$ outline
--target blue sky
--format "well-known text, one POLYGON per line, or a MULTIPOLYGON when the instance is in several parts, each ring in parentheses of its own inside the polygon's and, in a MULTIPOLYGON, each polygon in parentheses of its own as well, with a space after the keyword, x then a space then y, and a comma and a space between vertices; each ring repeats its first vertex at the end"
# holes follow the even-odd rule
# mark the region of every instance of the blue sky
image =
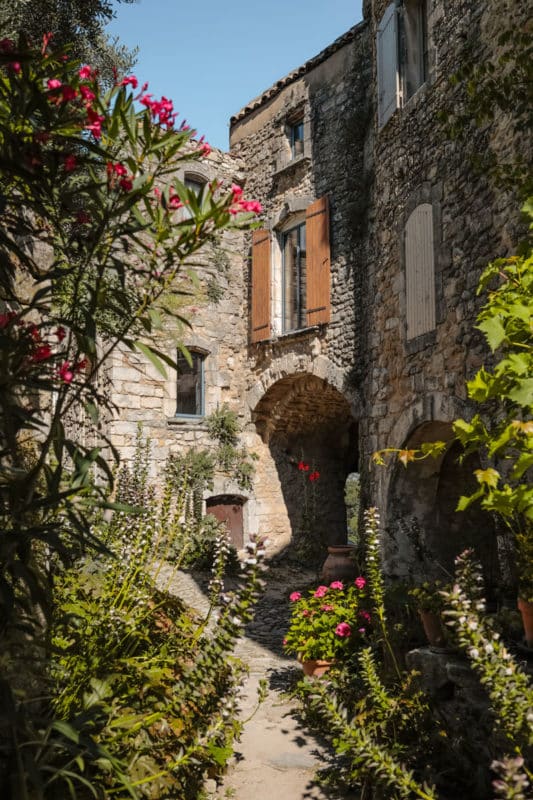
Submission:
POLYGON ((138 60, 134 71, 141 82, 149 81, 149 91, 158 97, 165 95, 173 100, 175 109, 214 146, 228 149, 229 117, 286 74, 315 55, 361 19, 361 0, 269 0, 259 3, 248 0, 204 0, 198 3, 187 0, 141 0, 131 5, 116 4, 116 17, 107 29, 111 36, 118 36, 127 47, 139 46, 138 60))

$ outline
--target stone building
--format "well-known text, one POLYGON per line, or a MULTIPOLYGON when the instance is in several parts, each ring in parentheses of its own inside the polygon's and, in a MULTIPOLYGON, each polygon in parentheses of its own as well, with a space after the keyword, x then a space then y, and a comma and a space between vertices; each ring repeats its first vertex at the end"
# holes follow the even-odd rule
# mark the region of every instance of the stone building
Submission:
MULTIPOLYGON (((371 452, 384 447, 414 447, 422 441, 451 438, 451 420, 471 414, 464 384, 487 356, 480 336, 472 329, 478 306, 476 287, 481 270, 491 258, 511 252, 516 242, 517 202, 511 193, 496 192, 487 179, 473 170, 469 157, 479 147, 512 147, 502 126, 473 132, 466 149, 447 137, 441 115, 455 106, 456 92, 449 80, 469 47, 481 54, 490 46, 504 0, 365 0, 363 21, 251 102, 231 119, 229 156, 214 152, 204 167, 224 177, 246 185, 246 195, 262 202, 261 228, 251 234, 227 234, 221 248, 228 260, 222 302, 194 308, 185 341, 197 353, 203 399, 189 415, 175 405, 186 388, 180 375, 164 383, 143 364, 117 364, 113 367, 120 417, 115 423, 116 443, 127 456, 132 439, 132 424, 141 418, 156 443, 156 458, 205 441, 204 416, 226 401, 241 417, 246 444, 258 457, 253 491, 238 500, 244 509, 242 537, 258 531, 268 535, 273 552, 312 536, 331 543, 346 540, 344 485, 350 472, 362 473, 364 502, 379 506, 387 529, 386 554, 392 574, 450 568, 454 552, 468 544, 480 544, 487 574, 496 575, 495 537, 486 536, 489 521, 476 512, 459 517, 451 511, 471 478, 473 463, 458 464, 454 446, 438 460, 395 470, 372 467, 371 452)), ((221 497, 239 494, 221 478, 214 494, 221 497)))

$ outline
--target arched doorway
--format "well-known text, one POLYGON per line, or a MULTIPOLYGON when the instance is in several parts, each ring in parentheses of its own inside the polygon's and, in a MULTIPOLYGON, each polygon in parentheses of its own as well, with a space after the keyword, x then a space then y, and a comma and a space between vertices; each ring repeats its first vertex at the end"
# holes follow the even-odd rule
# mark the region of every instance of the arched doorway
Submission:
MULTIPOLYGON (((254 409, 253 418, 257 430, 268 448, 264 456, 275 469, 275 481, 256 482, 256 496, 259 506, 268 517, 269 506, 274 512, 277 504, 282 503, 290 529, 289 536, 291 544, 311 561, 323 555, 326 544, 345 542, 347 535, 346 512, 344 493, 346 477, 358 467, 358 447, 357 424, 352 415, 350 404, 344 395, 324 380, 314 375, 302 373, 282 378, 270 387, 254 409)), ((267 466, 258 472, 267 474, 267 466)))
POLYGON ((473 472, 481 466, 476 453, 464 457, 459 443, 454 441, 451 423, 433 422, 422 424, 413 432, 403 447, 414 450, 423 442, 439 440, 449 441, 450 445, 441 456, 411 463, 406 467, 396 465, 389 493, 389 522, 385 547, 388 570, 393 574, 418 580, 445 580, 453 575, 455 557, 466 548, 473 548, 482 565, 488 588, 497 586, 500 580, 496 518, 476 504, 461 512, 455 511, 459 498, 474 492, 478 485, 473 472))

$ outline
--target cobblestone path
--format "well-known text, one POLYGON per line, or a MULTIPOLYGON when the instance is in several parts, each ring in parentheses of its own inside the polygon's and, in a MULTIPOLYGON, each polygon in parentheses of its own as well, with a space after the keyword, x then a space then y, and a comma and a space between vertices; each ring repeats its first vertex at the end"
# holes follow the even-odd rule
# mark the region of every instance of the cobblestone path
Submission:
MULTIPOLYGON (((272 567, 267 576, 267 589, 258 606, 254 622, 249 625, 237 645, 236 654, 248 664, 250 671, 242 701, 241 716, 246 720, 241 738, 222 785, 216 786, 214 781, 208 781, 208 789, 213 800, 341 800, 336 795, 329 793, 317 786, 314 780, 315 771, 323 762, 323 754, 319 745, 290 713, 291 703, 283 694, 300 668, 293 659, 283 655, 281 643, 286 630, 289 613, 288 594, 295 589, 299 589, 316 580, 316 574, 287 566, 272 567), (261 678, 267 680, 268 692, 266 699, 253 714, 257 704, 257 692, 261 678)), ((171 591, 200 612, 207 609, 205 594, 191 575, 177 572, 171 583, 171 591)), ((164 570, 159 578, 164 580, 164 570)))

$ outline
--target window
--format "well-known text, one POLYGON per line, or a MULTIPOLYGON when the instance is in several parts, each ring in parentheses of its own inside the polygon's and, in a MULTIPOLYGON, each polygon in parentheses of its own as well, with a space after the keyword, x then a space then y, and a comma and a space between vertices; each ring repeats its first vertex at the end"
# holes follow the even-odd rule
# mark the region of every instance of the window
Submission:
MULTIPOLYGON (((191 175, 186 175, 184 179, 184 184, 187 189, 199 200, 201 197, 205 182, 204 180, 195 176, 191 175)), ((186 207, 184 211, 186 217, 191 217, 192 215, 190 209, 186 207)))
POLYGON ((292 225, 288 221, 276 237, 267 229, 252 232, 251 295, 251 343, 270 339, 272 335, 292 332, 330 322, 330 256, 329 233, 329 206, 327 197, 323 197, 311 204, 292 225))
POLYGON ((178 352, 177 363, 177 392, 176 415, 183 416, 204 416, 204 354, 197 351, 190 350, 191 361, 190 365, 183 353, 178 352))
POLYGON ((306 225, 303 223, 282 234, 281 244, 282 254, 282 332, 287 332, 305 327, 306 321, 306 225))
POLYGON ((433 207, 428 203, 424 203, 417 206, 408 218, 405 228, 405 235, 406 307, 407 341, 434 329, 436 324, 435 288, 434 251, 433 218, 433 207))
POLYGON ((381 128, 392 115, 396 109, 409 100, 423 83, 427 80, 428 68, 427 0, 401 0, 397 3, 391 3, 387 8, 378 26, 376 38, 378 90, 378 123, 381 128))
POLYGON ((290 137, 291 157, 293 160, 304 153, 304 126, 303 119, 290 125, 290 137))

